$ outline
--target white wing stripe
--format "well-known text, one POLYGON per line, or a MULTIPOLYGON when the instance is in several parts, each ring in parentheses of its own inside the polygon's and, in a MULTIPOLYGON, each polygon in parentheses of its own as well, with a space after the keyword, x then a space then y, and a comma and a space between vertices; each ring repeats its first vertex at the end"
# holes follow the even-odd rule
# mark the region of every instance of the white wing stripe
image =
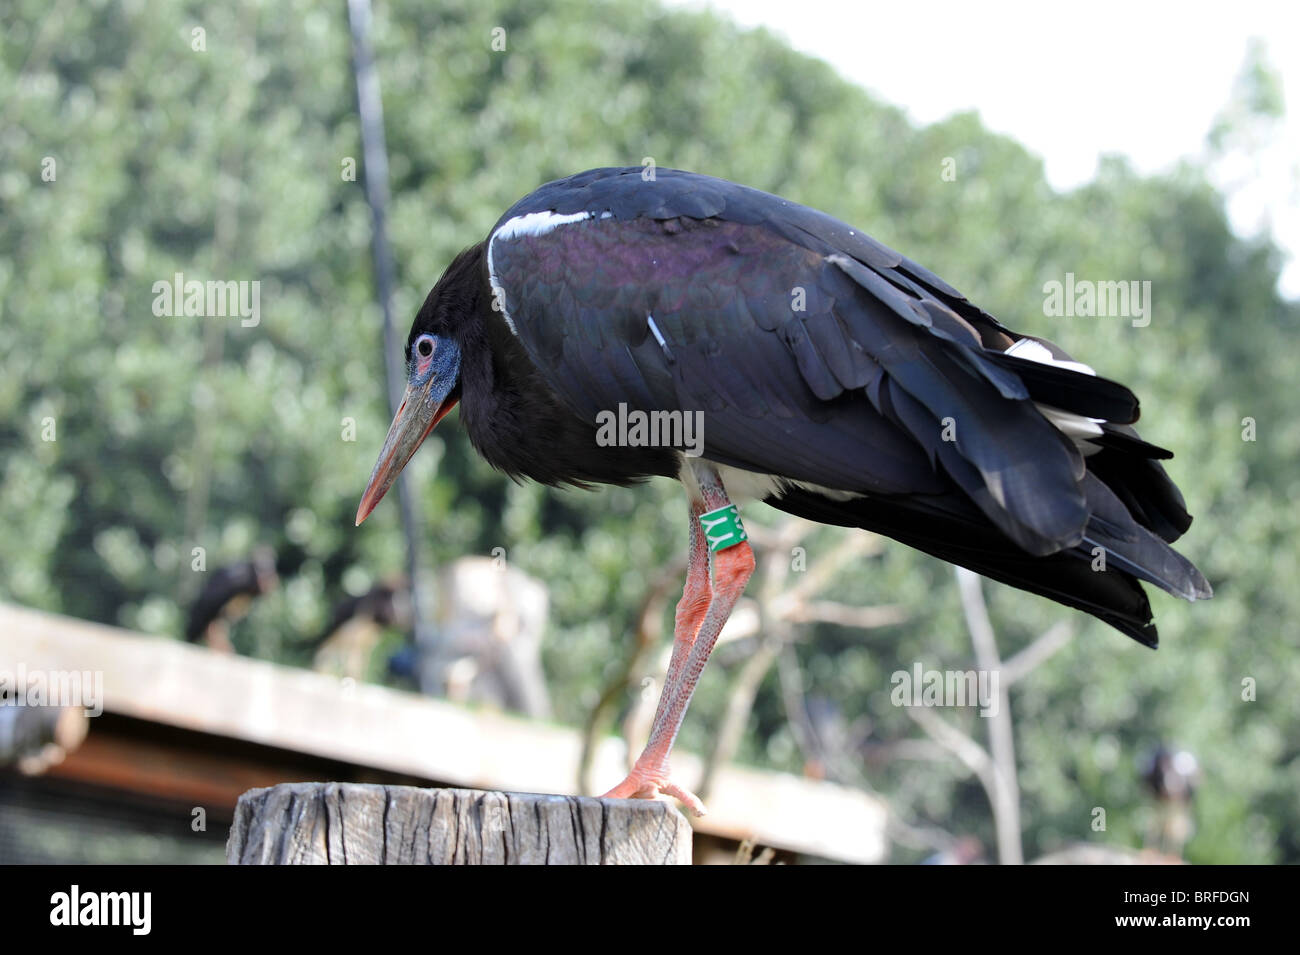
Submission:
POLYGON ((506 298, 496 273, 493 260, 493 245, 499 240, 509 240, 525 235, 538 236, 546 234, 560 226, 590 218, 592 213, 582 212, 561 215, 551 211, 540 211, 512 217, 492 233, 487 242, 487 259, 490 283, 501 313, 511 333, 518 336, 518 331, 506 307, 506 298))

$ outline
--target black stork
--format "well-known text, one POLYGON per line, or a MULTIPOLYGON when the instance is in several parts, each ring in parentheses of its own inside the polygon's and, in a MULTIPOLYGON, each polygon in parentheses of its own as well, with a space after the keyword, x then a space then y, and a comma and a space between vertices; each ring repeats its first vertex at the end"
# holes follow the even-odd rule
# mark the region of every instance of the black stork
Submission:
POLYGON ((185 636, 190 643, 203 643, 211 649, 224 653, 235 653, 229 629, 249 612, 253 600, 274 590, 279 584, 275 553, 268 548, 256 549, 249 558, 222 567, 212 572, 190 609, 185 636))
POLYGON ((553 485, 631 484, 656 475, 680 479, 689 500, 689 563, 684 593, 677 609, 673 653, 648 745, 625 780, 606 795, 620 797, 675 796, 699 814, 704 807, 670 778, 668 755, 707 657, 755 566, 735 504, 751 498, 814 521, 869 529, 976 572, 1088 612, 1151 648, 1158 639, 1141 579, 1189 600, 1211 596, 1198 569, 1168 546, 1191 525, 1182 497, 1158 461, 1172 454, 1141 440, 1133 427, 1139 402, 1124 385, 1102 378, 1048 341, 1012 332, 928 270, 826 213, 741 185, 681 170, 594 169, 544 185, 509 208, 484 240, 457 255, 416 314, 406 348, 409 382, 356 514, 362 522, 430 431, 458 403, 471 443, 490 464, 511 476, 553 485), (644 424, 676 412, 702 422, 702 441, 684 450, 644 424), (613 442, 606 427, 615 413, 631 424, 613 442))

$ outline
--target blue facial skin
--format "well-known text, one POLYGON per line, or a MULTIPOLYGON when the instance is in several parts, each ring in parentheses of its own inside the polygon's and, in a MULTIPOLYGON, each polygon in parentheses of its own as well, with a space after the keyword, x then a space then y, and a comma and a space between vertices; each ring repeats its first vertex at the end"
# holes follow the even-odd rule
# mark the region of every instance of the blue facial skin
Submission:
POLYGON ((432 382, 425 400, 425 404, 437 408, 443 403, 458 382, 461 363, 461 353, 456 343, 451 339, 424 333, 411 342, 408 361, 408 381, 413 393, 419 393, 432 382))

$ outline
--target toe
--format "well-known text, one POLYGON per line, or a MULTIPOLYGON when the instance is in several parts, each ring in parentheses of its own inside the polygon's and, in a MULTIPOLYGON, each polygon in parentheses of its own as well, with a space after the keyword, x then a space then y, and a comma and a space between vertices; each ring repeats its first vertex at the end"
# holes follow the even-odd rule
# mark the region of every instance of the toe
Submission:
POLYGON ((604 794, 601 798, 628 798, 655 799, 662 795, 677 799, 691 812, 697 816, 703 816, 707 812, 701 800, 689 791, 666 779, 649 778, 634 771, 619 784, 604 794))
POLYGON ((682 788, 671 782, 667 782, 659 788, 661 792, 677 799, 691 811, 696 817, 701 817, 707 814, 707 810, 701 800, 691 792, 682 788))

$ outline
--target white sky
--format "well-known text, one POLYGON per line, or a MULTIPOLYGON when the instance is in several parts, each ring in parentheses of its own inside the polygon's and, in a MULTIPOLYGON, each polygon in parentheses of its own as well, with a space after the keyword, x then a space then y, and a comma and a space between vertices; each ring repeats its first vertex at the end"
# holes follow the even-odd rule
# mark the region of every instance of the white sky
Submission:
POLYGON ((865 0, 665 0, 671 6, 710 7, 747 27, 765 25, 799 50, 829 62, 842 75, 907 112, 916 123, 927 124, 959 111, 976 109, 987 127, 1015 138, 1044 159, 1048 180, 1061 190, 1090 180, 1102 153, 1124 153, 1142 173, 1161 171, 1180 158, 1200 156, 1214 117, 1226 103, 1252 36, 1265 40, 1270 65, 1282 75, 1288 114, 1276 144, 1231 174, 1243 184, 1230 205, 1234 227, 1245 236, 1270 223, 1273 236, 1291 256, 1281 287, 1290 298, 1300 297, 1300 4, 1292 2, 1168 3, 1105 0, 1068 6, 1005 2, 880 2, 865 0))

